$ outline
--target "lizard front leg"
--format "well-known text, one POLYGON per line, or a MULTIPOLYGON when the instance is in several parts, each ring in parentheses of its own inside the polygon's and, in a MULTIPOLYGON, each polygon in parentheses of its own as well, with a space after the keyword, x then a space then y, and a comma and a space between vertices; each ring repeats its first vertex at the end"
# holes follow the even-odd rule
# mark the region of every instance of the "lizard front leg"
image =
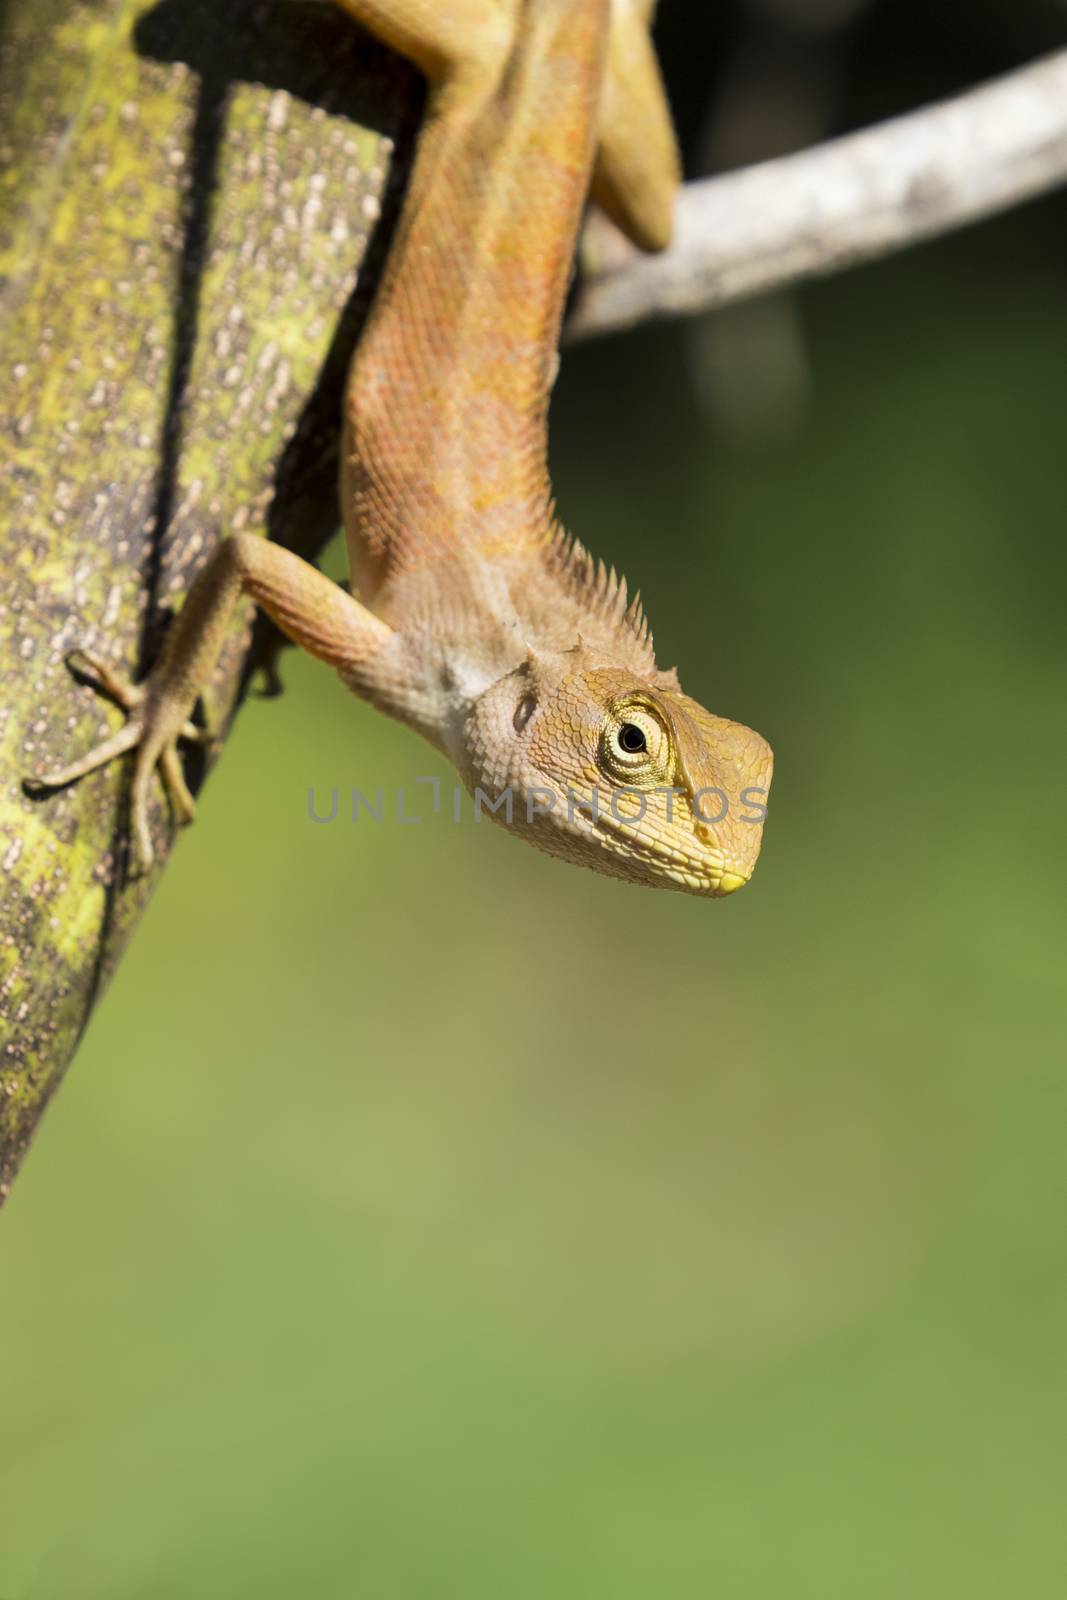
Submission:
POLYGON ((82 651, 68 658, 71 667, 128 710, 125 727, 69 766, 26 780, 35 793, 67 785, 130 750, 137 750, 131 800, 131 823, 137 860, 142 870, 152 864, 153 852, 148 821, 148 791, 155 768, 159 770, 179 823, 191 820, 195 805, 183 778, 177 746, 179 739, 200 737, 190 720, 195 704, 217 661, 231 614, 242 595, 252 598, 293 642, 348 676, 358 672, 393 635, 389 627, 319 571, 284 548, 245 533, 224 540, 200 572, 168 637, 161 657, 143 685, 130 685, 82 651))

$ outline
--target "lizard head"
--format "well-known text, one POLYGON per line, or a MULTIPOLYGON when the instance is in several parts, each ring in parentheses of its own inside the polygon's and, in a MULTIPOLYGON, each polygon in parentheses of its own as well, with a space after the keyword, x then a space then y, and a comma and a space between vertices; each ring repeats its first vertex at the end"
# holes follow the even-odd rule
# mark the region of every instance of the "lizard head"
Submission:
POLYGON ((682 692, 673 672, 641 675, 628 667, 599 663, 580 645, 573 651, 531 653, 519 668, 490 687, 473 705, 465 730, 468 785, 499 820, 546 852, 628 881, 708 896, 724 896, 748 881, 758 858, 773 758, 769 745, 751 729, 711 714, 682 692))

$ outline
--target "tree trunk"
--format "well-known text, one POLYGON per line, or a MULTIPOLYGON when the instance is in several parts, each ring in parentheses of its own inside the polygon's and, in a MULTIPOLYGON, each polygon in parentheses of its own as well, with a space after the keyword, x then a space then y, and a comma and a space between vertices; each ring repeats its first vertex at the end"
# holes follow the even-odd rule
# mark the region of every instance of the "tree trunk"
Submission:
MULTIPOLYGON (((138 677, 153 658, 169 613, 213 544, 233 529, 257 531, 313 556, 337 526, 336 463, 341 385, 397 201, 393 147, 408 148, 422 98, 417 78, 323 0, 0 0, 0 464, 0 1203, 164 863, 174 834, 158 784, 154 825, 157 868, 147 879, 130 878, 126 840, 129 764, 123 760, 50 798, 29 798, 21 779, 72 759, 122 718, 68 672, 65 653, 82 644, 138 677)), ((255 656, 248 616, 234 628, 208 696, 214 719, 225 728, 255 656)))

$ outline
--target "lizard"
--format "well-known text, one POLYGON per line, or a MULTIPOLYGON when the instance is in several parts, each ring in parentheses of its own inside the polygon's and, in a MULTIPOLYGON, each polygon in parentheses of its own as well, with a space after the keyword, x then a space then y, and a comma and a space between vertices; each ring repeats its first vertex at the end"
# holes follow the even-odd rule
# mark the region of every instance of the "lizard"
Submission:
POLYGON ((196 805, 183 776, 179 742, 202 736, 192 719, 237 603, 251 598, 292 641, 332 667, 354 694, 413 728, 452 761, 470 792, 497 797, 490 814, 547 853, 629 882, 718 897, 747 883, 759 852, 773 754, 760 734, 705 709, 681 690, 676 671, 659 669, 639 597, 564 530, 555 510, 547 468, 547 417, 563 311, 584 207, 590 194, 642 249, 668 244, 680 161, 650 32, 654 0, 338 0, 354 19, 413 62, 428 80, 427 108, 390 254, 348 377, 342 416, 341 504, 352 582, 344 588, 280 545, 240 532, 223 539, 201 568, 144 682, 127 681, 100 658, 73 651, 70 666, 127 711, 125 724, 82 758, 30 781, 47 793, 134 751, 130 823, 136 862, 146 870, 154 860, 148 806, 157 769, 177 824, 192 820, 196 805))

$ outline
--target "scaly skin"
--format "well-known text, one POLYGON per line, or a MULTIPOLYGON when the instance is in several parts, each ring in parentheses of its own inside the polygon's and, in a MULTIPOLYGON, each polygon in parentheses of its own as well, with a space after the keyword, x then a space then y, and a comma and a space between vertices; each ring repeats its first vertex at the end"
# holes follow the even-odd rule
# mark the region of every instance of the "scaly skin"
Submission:
POLYGON ((333 666, 353 692, 415 728, 453 760, 470 789, 500 803, 497 818, 547 852, 632 882, 721 896, 747 882, 758 856, 772 757, 759 734, 709 713, 681 692, 675 673, 659 670, 639 604, 559 528, 546 466, 547 411, 563 304, 583 204, 590 191, 640 246, 666 245, 678 170, 673 136, 648 32, 650 0, 343 0, 345 9, 420 66, 432 88, 409 190, 372 315, 352 367, 345 405, 342 496, 353 589, 350 596, 289 552, 250 536, 230 537, 205 564, 144 688, 129 689, 82 656, 80 663, 130 714, 124 729, 79 762, 35 780, 41 788, 67 783, 127 750, 136 749, 132 814, 138 857, 151 861, 146 798, 158 765, 180 821, 193 814, 177 752, 235 603, 249 594, 293 640, 333 666))

